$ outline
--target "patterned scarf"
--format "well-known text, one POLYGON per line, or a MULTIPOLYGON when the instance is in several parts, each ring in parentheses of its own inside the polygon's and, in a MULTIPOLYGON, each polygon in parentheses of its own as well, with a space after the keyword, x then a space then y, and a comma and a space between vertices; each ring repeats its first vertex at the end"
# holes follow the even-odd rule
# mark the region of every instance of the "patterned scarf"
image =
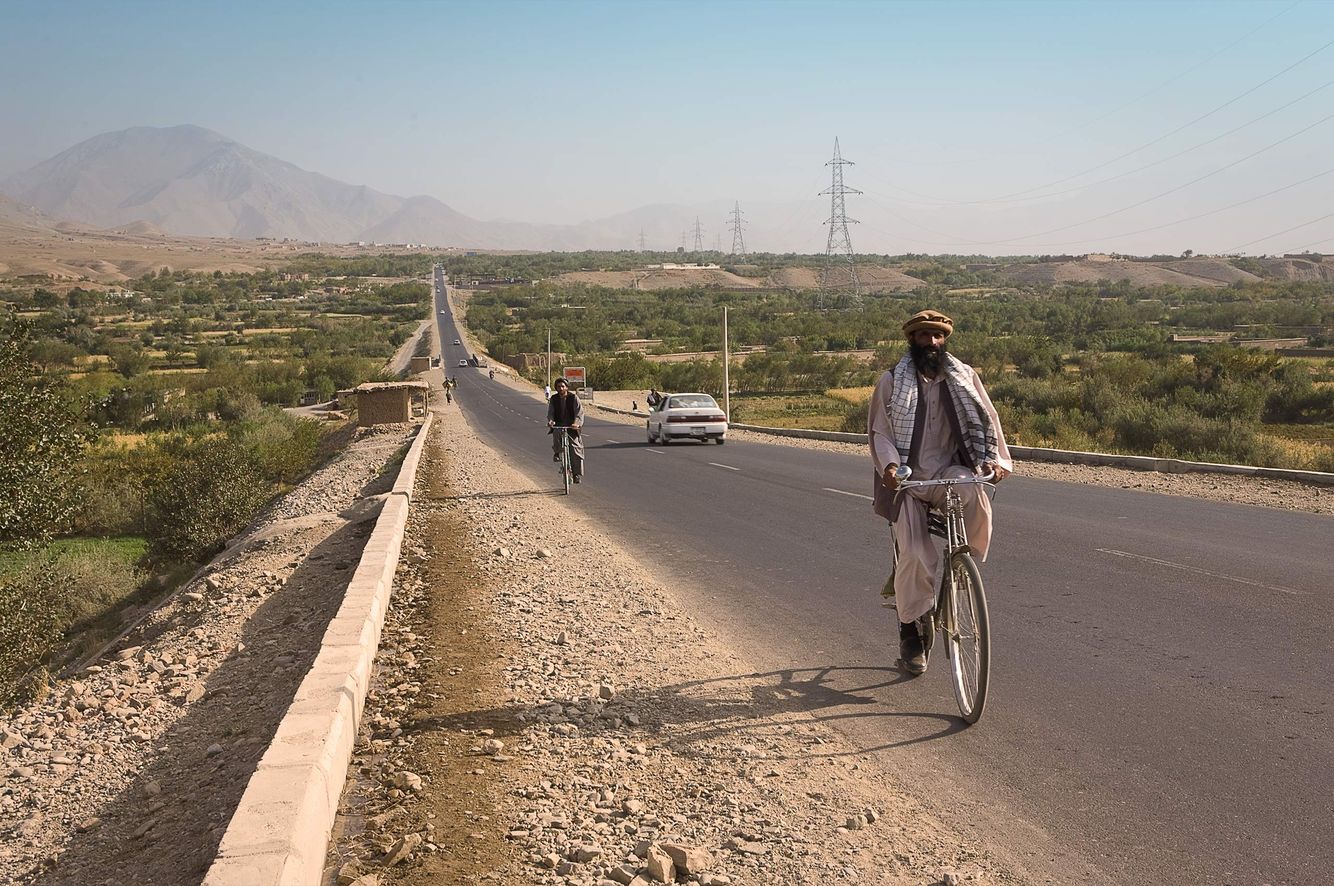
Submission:
MULTIPOLYGON (((960 441, 971 456, 975 467, 987 462, 994 463, 998 457, 997 437, 989 415, 972 384, 969 367, 947 352, 944 356, 944 378, 964 440, 960 441)), ((902 462, 906 464, 910 457, 919 395, 917 371, 911 355, 906 355, 894 368, 894 388, 889 410, 891 424, 902 462)))

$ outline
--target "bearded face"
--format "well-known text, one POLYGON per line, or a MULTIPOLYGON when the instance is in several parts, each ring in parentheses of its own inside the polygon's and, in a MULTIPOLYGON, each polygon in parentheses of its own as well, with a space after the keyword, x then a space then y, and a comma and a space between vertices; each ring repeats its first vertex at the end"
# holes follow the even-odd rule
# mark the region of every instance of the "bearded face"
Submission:
POLYGON ((943 339, 938 345, 929 341, 925 344, 919 344, 915 339, 909 342, 910 355, 917 369, 925 376, 934 377, 938 374, 942 366, 946 348, 943 339))

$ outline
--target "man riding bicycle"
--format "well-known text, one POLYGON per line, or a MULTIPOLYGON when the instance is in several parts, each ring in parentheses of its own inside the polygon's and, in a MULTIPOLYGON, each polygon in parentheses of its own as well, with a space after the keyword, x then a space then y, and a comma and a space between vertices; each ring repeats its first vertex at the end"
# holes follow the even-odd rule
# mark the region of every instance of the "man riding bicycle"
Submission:
MULTIPOLYGON (((941 487, 911 490, 905 495, 896 494, 899 479, 894 474, 900 465, 911 467, 915 479, 963 478, 993 472, 997 483, 1014 470, 998 415, 975 370, 946 351, 946 341, 953 330, 953 320, 938 311, 926 310, 913 315, 903 326, 910 350, 893 369, 882 373, 871 398, 868 419, 869 446, 876 473, 874 511, 892 523, 892 540, 897 552, 895 572, 882 593, 894 596, 900 622, 900 654, 905 668, 914 675, 925 673, 928 620, 921 618, 932 611, 939 554, 928 533, 927 508, 942 504, 946 491, 941 487)), ((956 490, 963 500, 965 526, 970 547, 980 562, 986 559, 992 528, 991 500, 975 485, 960 485, 956 490)))
POLYGON ((555 392, 548 401, 547 423, 552 437, 553 461, 560 462, 562 447, 561 434, 556 432, 555 428, 568 428, 570 457, 574 483, 580 483, 583 472, 584 452, 580 430, 584 415, 582 405, 578 398, 569 388, 568 382, 563 378, 558 378, 555 382, 555 392))

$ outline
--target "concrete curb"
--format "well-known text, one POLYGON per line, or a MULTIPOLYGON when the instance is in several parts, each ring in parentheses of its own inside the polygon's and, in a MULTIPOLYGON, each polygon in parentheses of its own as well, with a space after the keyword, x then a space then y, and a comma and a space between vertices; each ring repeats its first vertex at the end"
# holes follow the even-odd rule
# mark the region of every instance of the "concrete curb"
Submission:
POLYGON ((407 520, 416 472, 433 418, 429 411, 403 462, 393 489, 383 506, 335 617, 329 624, 317 656, 258 765, 225 832, 216 857, 204 879, 203 886, 315 886, 321 882, 327 846, 359 726, 407 520))
MULTIPOLYGON (((1149 472, 1174 473, 1214 473, 1288 480, 1313 485, 1334 486, 1334 473, 1238 465, 1196 462, 1177 459, 1013 446, 1010 453, 1018 460, 1098 466, 1111 466, 1149 472)), ((868 434, 757 426, 732 422, 729 428, 777 436, 868 444, 868 434)), ((648 413, 595 404, 600 409, 614 413, 646 418, 648 413)))

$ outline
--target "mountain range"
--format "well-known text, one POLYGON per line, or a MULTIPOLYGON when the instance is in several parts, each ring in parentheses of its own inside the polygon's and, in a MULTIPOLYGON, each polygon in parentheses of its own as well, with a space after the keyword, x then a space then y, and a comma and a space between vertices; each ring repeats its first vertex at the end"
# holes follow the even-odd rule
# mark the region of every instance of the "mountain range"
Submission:
MULTIPOLYGON (((0 191, 21 208, 7 211, 22 216, 26 206, 53 218, 108 229, 156 229, 171 235, 241 239, 286 238, 316 242, 420 243, 431 246, 548 250, 633 249, 642 230, 651 247, 673 248, 698 215, 722 218, 722 205, 701 208, 661 204, 575 225, 544 225, 473 219, 430 196, 401 197, 338 181, 252 149, 211 130, 190 124, 165 128, 139 127, 98 135, 0 183, 0 191)), ((814 241, 823 233, 814 227, 809 234, 814 241)))

